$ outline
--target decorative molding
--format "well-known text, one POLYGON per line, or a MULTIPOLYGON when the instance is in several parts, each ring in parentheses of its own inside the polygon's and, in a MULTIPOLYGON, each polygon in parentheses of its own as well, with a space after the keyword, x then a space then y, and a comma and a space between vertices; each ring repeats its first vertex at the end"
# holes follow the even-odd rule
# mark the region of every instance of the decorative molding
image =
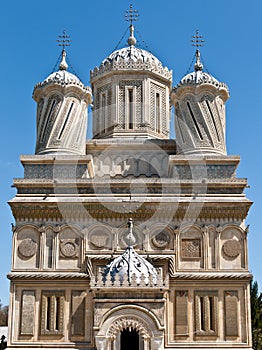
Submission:
POLYGON ((30 273, 22 272, 12 272, 7 275, 7 278, 11 280, 24 280, 24 279, 28 280, 32 279, 33 280, 60 280, 73 279, 88 279, 88 275, 89 274, 77 272, 73 273, 45 272, 28 272, 30 273))
POLYGON ((134 316, 127 316, 129 317, 124 317, 120 319, 115 321, 110 327, 107 334, 108 334, 108 338, 113 339, 115 339, 118 333, 122 331, 123 329, 127 329, 132 328, 133 330, 137 330, 142 335, 144 340, 146 339, 148 340, 151 338, 146 326, 142 321, 142 320, 137 318, 134 316))
POLYGON ((93 71, 90 72, 90 77, 91 81, 97 77, 113 71, 142 71, 145 75, 144 71, 148 71, 155 75, 159 75, 168 80, 172 82, 172 72, 166 67, 164 68, 161 63, 153 62, 147 62, 149 61, 144 62, 140 59, 136 60, 130 59, 127 61, 121 58, 117 61, 113 60, 111 62, 107 61, 101 64, 99 68, 95 67, 93 71))
POLYGON ((220 280, 224 279, 229 280, 229 279, 236 280, 247 280, 247 281, 251 280, 253 275, 247 272, 239 273, 238 272, 234 273, 225 273, 221 272, 221 273, 217 272, 207 273, 208 272, 198 273, 194 273, 190 272, 184 273, 180 272, 182 273, 175 273, 174 275, 170 275, 171 279, 171 281, 174 280, 178 279, 183 280, 215 280, 219 279, 220 280))

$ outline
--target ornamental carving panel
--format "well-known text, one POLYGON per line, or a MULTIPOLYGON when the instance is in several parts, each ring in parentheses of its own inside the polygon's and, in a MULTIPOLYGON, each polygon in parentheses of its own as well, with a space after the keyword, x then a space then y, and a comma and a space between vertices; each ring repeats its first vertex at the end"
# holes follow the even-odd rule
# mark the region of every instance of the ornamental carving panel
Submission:
POLYGON ((225 304, 225 309, 226 315, 225 319, 226 323, 225 332, 226 332, 226 336, 233 337, 238 337, 239 333, 238 328, 238 292, 236 291, 226 291, 224 292, 225 304))
POLYGON ((188 291, 186 290, 183 291, 181 290, 177 291, 176 292, 175 313, 175 330, 176 336, 188 336, 188 291))
POLYGON ((20 334, 23 335, 32 335, 34 334, 34 330, 35 310, 35 291, 33 290, 24 290, 22 293, 21 311, 20 330, 20 334))
POLYGON ((71 335, 74 336, 84 336, 85 332, 85 306, 86 292, 84 291, 72 291, 71 300, 72 307, 71 324, 71 335))
POLYGON ((103 232, 96 232, 91 235, 90 236, 90 241, 93 246, 100 249, 104 248, 108 248, 109 242, 109 235, 107 233, 103 232))
POLYGON ((226 257, 230 259, 236 259, 239 255, 241 252, 241 246, 240 242, 234 239, 230 239, 225 242, 222 247, 222 250, 226 257))
POLYGON ((182 239, 181 242, 181 257, 186 259, 189 258, 197 259, 201 258, 201 239, 182 239))
POLYGON ((37 243, 31 238, 24 238, 18 246, 18 251, 20 256, 24 259, 28 259, 32 257, 36 254, 37 250, 37 243))

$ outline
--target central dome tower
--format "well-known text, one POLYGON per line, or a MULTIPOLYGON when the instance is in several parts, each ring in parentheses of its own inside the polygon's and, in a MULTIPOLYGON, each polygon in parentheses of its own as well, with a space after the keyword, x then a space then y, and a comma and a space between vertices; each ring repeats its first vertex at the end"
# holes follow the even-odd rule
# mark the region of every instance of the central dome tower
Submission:
POLYGON ((91 82, 94 99, 93 114, 93 134, 94 138, 120 138, 124 137, 133 138, 150 138, 165 139, 169 137, 169 120, 170 122, 169 95, 171 90, 172 78, 172 72, 167 69, 154 55, 147 51, 136 47, 136 39, 134 36, 134 27, 131 22, 130 29, 130 35, 128 39, 128 46, 115 51, 102 61, 100 66, 91 71, 91 82))

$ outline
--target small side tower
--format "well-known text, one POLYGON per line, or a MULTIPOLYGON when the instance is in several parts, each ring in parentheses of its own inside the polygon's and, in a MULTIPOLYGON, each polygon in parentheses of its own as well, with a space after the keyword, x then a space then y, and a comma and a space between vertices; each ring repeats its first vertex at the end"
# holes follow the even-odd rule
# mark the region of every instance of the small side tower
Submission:
POLYGON ((87 127, 87 108, 92 99, 91 89, 83 84, 77 76, 67 71, 68 67, 66 60, 66 52, 63 47, 61 62, 59 66, 59 70, 51 74, 42 82, 37 84, 34 89, 33 97, 37 104, 37 129, 36 154, 85 154, 85 150, 87 127))
POLYGON ((198 39, 203 37, 197 34, 193 38, 194 46, 197 46, 196 55, 196 62, 194 68, 194 72, 187 74, 173 90, 171 94, 171 102, 175 109, 175 126, 176 138, 178 149, 178 153, 187 154, 201 154, 205 155, 212 154, 217 154, 226 155, 225 130, 225 103, 229 97, 229 91, 227 85, 220 82, 208 73, 203 71, 203 65, 200 59, 200 52, 198 48, 203 41, 198 39))

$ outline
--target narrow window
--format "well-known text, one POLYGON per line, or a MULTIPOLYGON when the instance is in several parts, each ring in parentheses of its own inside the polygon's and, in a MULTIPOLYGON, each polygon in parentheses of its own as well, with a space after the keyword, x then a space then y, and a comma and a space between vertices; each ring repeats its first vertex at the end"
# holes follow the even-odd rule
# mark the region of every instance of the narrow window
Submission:
POLYGON ((78 124, 79 126, 78 134, 77 135, 77 136, 76 140, 77 144, 80 138, 80 134, 81 135, 83 130, 82 130, 84 122, 84 120, 85 116, 80 117, 82 118, 78 124))
POLYGON ((104 92, 102 95, 101 107, 102 109, 102 118, 103 128, 102 132, 104 132, 105 133, 107 129, 106 124, 106 95, 104 92))
POLYGON ((45 120, 43 129, 41 137, 41 142, 43 142, 45 135, 47 127, 49 123, 49 121, 55 106, 57 101, 54 99, 52 102, 51 106, 49 110, 48 115, 45 120))
POLYGON ((46 264, 47 268, 52 268, 52 264, 53 258, 52 259, 53 253, 53 234, 52 232, 48 232, 46 238, 46 256, 47 260, 46 264))
POLYGON ((41 327, 41 334, 51 335, 54 334, 63 334, 64 328, 64 313, 63 309, 64 305, 64 291, 45 291, 42 296, 42 302, 44 307, 42 308, 41 327))
POLYGON ((209 297, 209 313, 210 329, 211 331, 215 331, 215 325, 214 308, 214 299, 213 297, 209 297))
POLYGON ((134 104, 133 97, 133 89, 128 89, 128 127, 129 129, 133 129, 134 118, 133 117, 133 102, 134 104))
POLYGON ((51 310, 51 297, 49 296, 47 297, 46 298, 46 327, 45 327, 48 332, 50 330, 50 326, 51 310))
POLYGON ((156 99, 155 104, 156 102, 155 109, 156 126, 156 130, 158 134, 159 133, 161 132, 161 128, 160 111, 160 94, 158 93, 157 92, 155 97, 156 99))
POLYGON ((199 127, 194 115, 189 102, 187 102, 187 106, 191 116, 197 132, 200 139, 203 140, 203 136, 202 135, 199 127))
POLYGON ((213 115, 210 104, 208 100, 205 100, 207 106, 210 114, 211 116, 212 121, 215 129, 218 142, 220 142, 219 134, 217 128, 215 121, 214 115, 213 115))
POLYGON ((74 105, 74 102, 72 102, 66 116, 65 120, 58 136, 58 140, 60 140, 64 131, 68 121, 74 105))
POLYGON ((205 331, 205 312, 204 297, 200 297, 199 299, 200 303, 200 329, 201 331, 205 331))
POLYGON ((55 324, 54 329, 58 331, 59 329, 59 324, 60 308, 60 297, 56 297, 56 302, 55 317, 55 324))

